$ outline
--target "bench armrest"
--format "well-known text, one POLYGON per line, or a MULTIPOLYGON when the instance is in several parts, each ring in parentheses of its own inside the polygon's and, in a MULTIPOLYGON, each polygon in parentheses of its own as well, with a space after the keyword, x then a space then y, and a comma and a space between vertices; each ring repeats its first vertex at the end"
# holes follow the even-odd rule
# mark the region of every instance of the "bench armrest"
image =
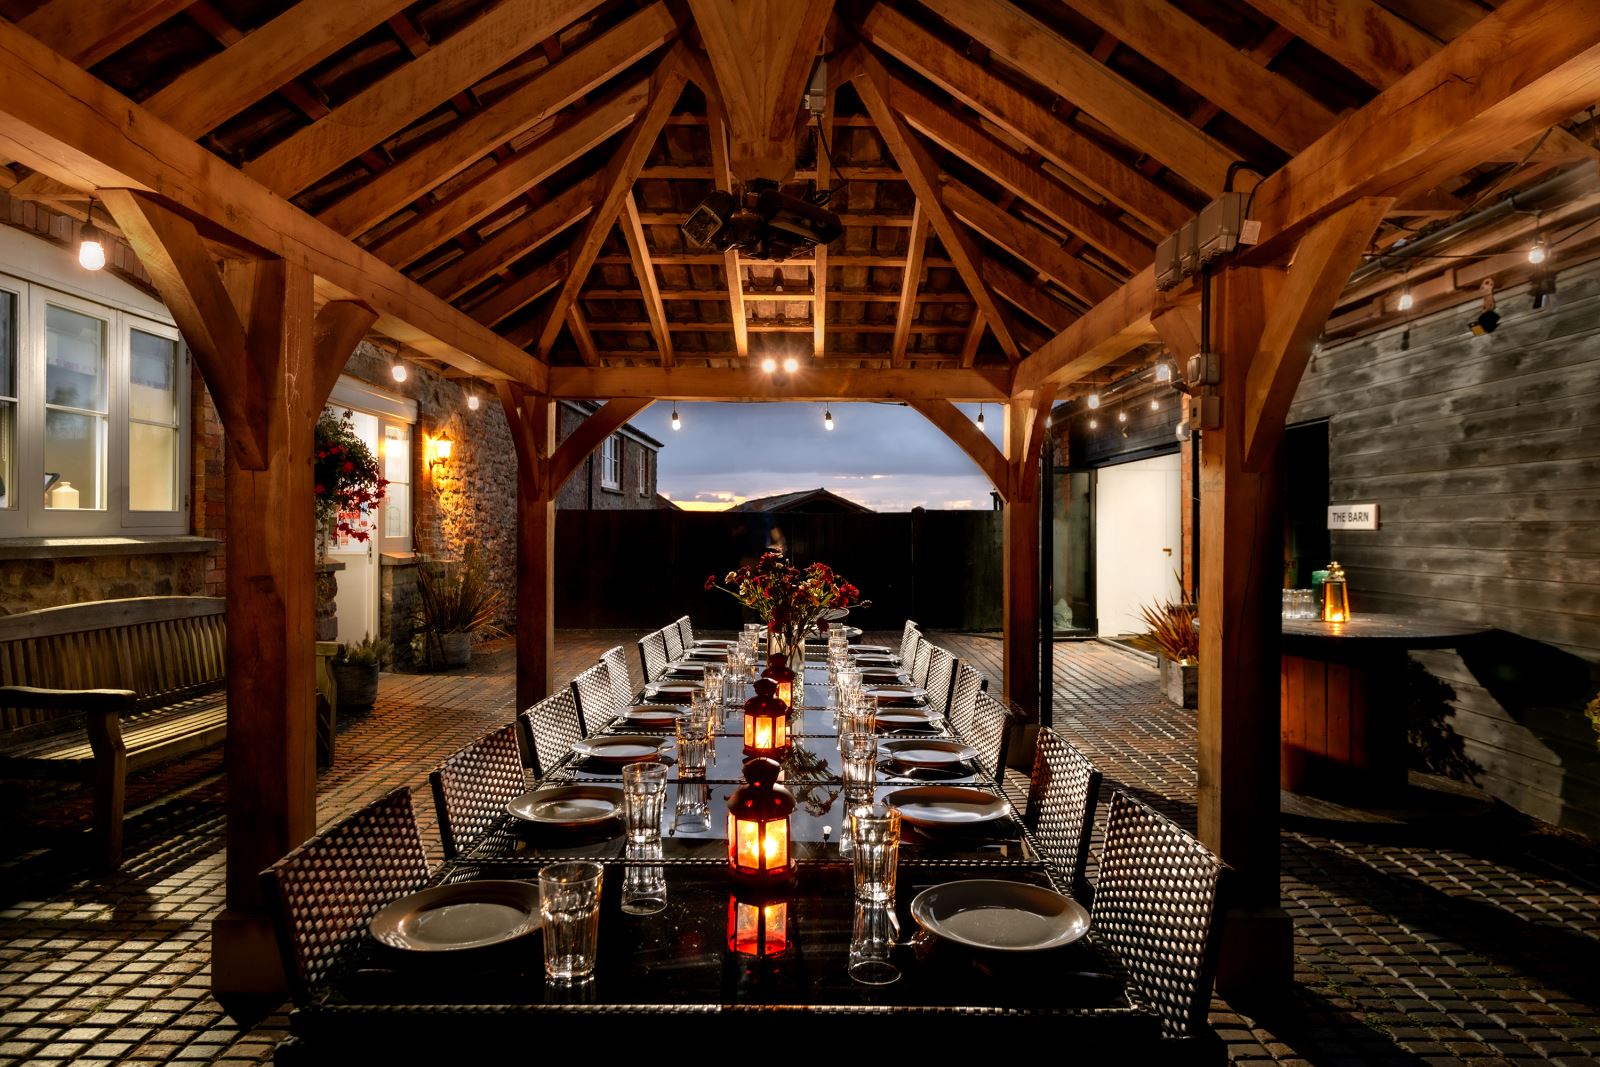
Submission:
POLYGON ((24 686, 0 686, 0 706, 34 708, 67 711, 124 713, 136 710, 137 694, 130 690, 114 689, 62 690, 24 686))

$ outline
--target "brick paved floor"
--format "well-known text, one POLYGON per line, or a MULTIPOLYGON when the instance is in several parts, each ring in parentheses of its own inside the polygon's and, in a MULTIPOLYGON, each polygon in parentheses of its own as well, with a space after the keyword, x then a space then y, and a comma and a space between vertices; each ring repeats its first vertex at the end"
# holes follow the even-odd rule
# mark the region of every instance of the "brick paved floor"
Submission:
MULTIPOLYGON (((1284 899, 1295 921, 1296 983, 1282 1007, 1253 1020, 1215 1003, 1212 1019, 1234 1060, 1273 1059, 1329 1064, 1496 1063, 1543 1059, 1588 1064, 1600 1050, 1600 910, 1600 854, 1587 844, 1510 813, 1441 840, 1360 842, 1284 832, 1284 899)), ((224 1017, 208 996, 207 939, 210 919, 221 906, 221 758, 212 752, 130 781, 129 861, 114 879, 87 880, 73 835, 87 825, 87 796, 0 783, 0 801, 8 815, 0 835, 0 1063, 239 1063, 267 1061, 285 1023, 281 1015, 243 1032, 224 1017)), ((385 677, 377 708, 342 725, 336 765, 319 779, 319 818, 325 825, 396 784, 420 789, 424 838, 439 856, 424 776, 440 758, 510 715, 512 682, 507 654, 480 655, 468 673, 385 677)), ((1191 827, 1194 816, 1194 716, 1159 699, 1153 667, 1136 656, 1094 642, 1060 644, 1055 661, 1055 722, 1105 771, 1108 787, 1129 789, 1191 827)), ((626 634, 560 634, 556 650, 562 675, 572 674, 626 634)), ((939 640, 998 680, 1001 643, 987 636, 943 635, 939 640)))

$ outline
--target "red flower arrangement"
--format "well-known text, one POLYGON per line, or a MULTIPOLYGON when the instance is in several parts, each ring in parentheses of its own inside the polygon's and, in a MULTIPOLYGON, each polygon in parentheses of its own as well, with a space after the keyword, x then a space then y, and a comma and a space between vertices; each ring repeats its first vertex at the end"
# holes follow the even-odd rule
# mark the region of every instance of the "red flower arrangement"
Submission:
POLYGON ((381 476, 378 460, 354 430, 351 411, 346 410, 340 417, 326 411, 315 426, 314 490, 316 497, 316 513, 319 527, 333 522, 337 534, 363 543, 370 538, 367 530, 354 527, 342 515, 376 507, 384 497, 388 481, 381 476))
POLYGON ((789 564, 780 552, 767 552, 756 563, 744 565, 728 573, 719 585, 715 575, 707 576, 705 590, 720 589, 754 611, 767 625, 769 633, 781 638, 787 650, 798 649, 814 626, 823 633, 829 624, 822 616, 829 610, 863 603, 859 588, 840 578, 830 566, 821 562, 802 568, 789 564))

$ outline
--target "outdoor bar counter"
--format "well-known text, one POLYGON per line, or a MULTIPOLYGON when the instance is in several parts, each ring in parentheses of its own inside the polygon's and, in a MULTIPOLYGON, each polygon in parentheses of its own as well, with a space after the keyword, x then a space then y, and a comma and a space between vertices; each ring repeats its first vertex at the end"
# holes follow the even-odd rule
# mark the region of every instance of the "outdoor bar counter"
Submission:
POLYGON ((1487 631, 1486 627, 1460 621, 1385 614, 1363 614, 1341 624, 1312 620, 1284 620, 1281 656, 1281 789, 1334 800, 1379 801, 1399 795, 1407 786, 1406 669, 1411 648, 1455 648, 1487 631))

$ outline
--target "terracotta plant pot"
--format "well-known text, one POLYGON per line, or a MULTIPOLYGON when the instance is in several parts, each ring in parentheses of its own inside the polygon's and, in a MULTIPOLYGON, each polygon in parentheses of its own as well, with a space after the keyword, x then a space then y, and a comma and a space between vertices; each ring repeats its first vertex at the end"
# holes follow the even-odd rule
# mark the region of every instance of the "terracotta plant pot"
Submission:
POLYGON ((1158 656, 1161 691, 1165 698, 1181 707, 1191 709, 1197 708, 1198 700, 1198 670, 1195 664, 1180 664, 1164 656, 1158 656))
POLYGON ((376 700, 381 670, 377 664, 362 664, 336 660, 330 664, 336 687, 339 708, 344 709, 358 710, 371 708, 376 700))

